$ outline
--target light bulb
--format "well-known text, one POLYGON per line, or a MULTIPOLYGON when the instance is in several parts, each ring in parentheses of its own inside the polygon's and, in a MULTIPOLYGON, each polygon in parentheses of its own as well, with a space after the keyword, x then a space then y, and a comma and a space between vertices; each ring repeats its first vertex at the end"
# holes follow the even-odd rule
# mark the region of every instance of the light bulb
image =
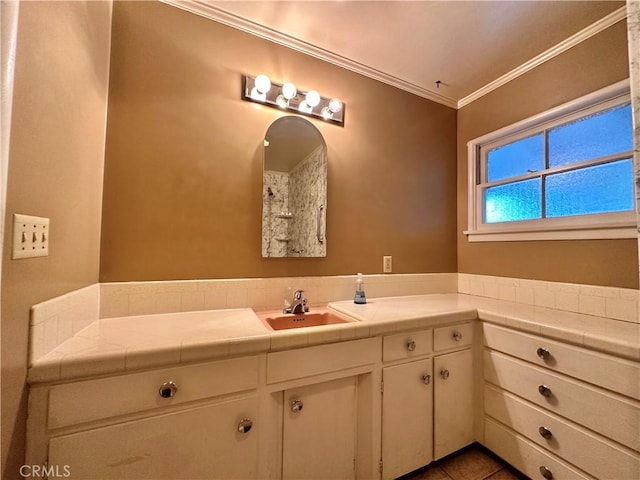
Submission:
POLYGON ((293 83, 287 82, 289 83, 285 83, 282 87, 282 95, 283 95, 285 99, 289 100, 295 97, 297 93, 297 89, 293 83))
POLYGON ((332 119, 333 113, 330 109, 330 107, 326 107, 326 106, 322 108, 321 113, 322 117, 326 120, 332 119))
POLYGON ((312 107, 308 105, 306 100, 304 101, 302 101, 299 105, 299 111, 305 113, 312 113, 312 107))
POLYGON ((342 103, 338 98, 334 98, 329 101, 328 107, 331 111, 332 113, 336 113, 340 111, 342 108, 342 103))
POLYGON ((281 108, 285 108, 287 107, 289 103, 287 99, 281 94, 277 96, 276 100, 276 104, 281 108))
POLYGON ((320 96, 318 92, 314 90, 312 90, 306 93, 306 101, 307 105, 313 108, 313 107, 317 106, 320 102, 320 96))
POLYGON ((250 97, 255 100, 262 101, 262 102, 266 101, 266 93, 263 93, 259 92, 257 87, 253 87, 250 93, 250 97))
POLYGON ((265 93, 269 91, 271 87, 271 82, 268 76, 267 76, 263 74, 259 74, 255 79, 254 83, 255 87, 259 93, 265 93))

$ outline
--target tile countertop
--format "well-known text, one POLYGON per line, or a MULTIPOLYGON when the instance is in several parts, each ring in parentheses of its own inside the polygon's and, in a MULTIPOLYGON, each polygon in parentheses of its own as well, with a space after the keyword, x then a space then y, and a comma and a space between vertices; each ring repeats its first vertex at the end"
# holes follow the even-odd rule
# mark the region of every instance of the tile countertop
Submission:
POLYGON ((329 307, 354 319, 350 323, 276 331, 267 330, 252 309, 215 310, 99 319, 38 360, 29 370, 28 380, 31 384, 79 379, 223 358, 229 356, 248 355, 375 336, 398 331, 479 319, 632 359, 640 361, 640 324, 619 321, 546 308, 460 294, 436 294, 370 299, 366 305, 357 305, 350 301, 329 303, 329 307))

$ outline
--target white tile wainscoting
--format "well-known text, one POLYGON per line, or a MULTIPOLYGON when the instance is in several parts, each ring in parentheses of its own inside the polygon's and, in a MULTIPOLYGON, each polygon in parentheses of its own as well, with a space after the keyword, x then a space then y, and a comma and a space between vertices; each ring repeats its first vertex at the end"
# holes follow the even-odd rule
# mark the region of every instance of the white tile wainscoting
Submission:
MULTIPOLYGON (((29 365, 50 352, 84 328, 98 319, 141 315, 235 308, 252 308, 260 310, 281 309, 285 299, 290 299, 294 290, 303 289, 312 307, 352 298, 354 294, 356 275, 345 276, 267 278, 103 283, 89 286, 43 302, 31 307, 29 365)), ((365 275, 365 291, 369 298, 447 293, 460 293, 562 310, 638 323, 638 304, 640 294, 638 290, 457 273, 422 274, 365 275)))
MULTIPOLYGON (((275 278, 129 282, 122 282, 95 284, 46 301, 33 306, 31 310, 29 361, 30 366, 38 359, 51 351, 97 319, 129 316, 235 308, 252 308, 260 310, 283 309, 284 299, 291 300, 294 290, 303 289, 311 306, 322 306, 332 301, 347 300, 353 297, 356 283, 356 275, 342 276, 310 277, 281 277, 275 278)), ((370 298, 378 297, 446 293, 457 293, 457 273, 365 275, 365 291, 370 298)))
POLYGON ((636 323, 640 323, 638 303, 639 305, 640 290, 631 289, 574 284, 482 275, 458 273, 458 293, 492 298, 519 303, 544 307, 636 323))

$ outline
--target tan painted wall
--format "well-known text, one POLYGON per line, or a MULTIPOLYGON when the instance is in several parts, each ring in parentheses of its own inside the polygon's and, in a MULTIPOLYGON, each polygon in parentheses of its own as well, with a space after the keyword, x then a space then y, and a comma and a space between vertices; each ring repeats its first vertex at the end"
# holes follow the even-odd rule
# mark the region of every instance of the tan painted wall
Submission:
POLYGON ((634 288, 638 288, 638 245, 636 239, 620 240, 512 242, 470 243, 462 233, 467 227, 467 141, 511 124, 628 77, 626 22, 619 23, 463 108, 458 111, 458 268, 460 272, 634 288))
MULTIPOLYGON (((456 111, 162 4, 123 2, 114 7, 114 35, 104 196, 101 280, 113 280, 312 275, 381 271, 381 255, 393 254, 395 272, 456 272, 456 140, 456 111), (329 253, 326 259, 264 259, 260 258, 261 152, 263 134, 279 112, 240 101, 240 75, 268 72, 277 80, 293 79, 303 88, 316 88, 328 95, 340 95, 347 104, 346 128, 316 122, 329 146, 329 253)), ((23 459, 26 393, 28 314, 31 304, 98 281, 98 269, 106 95, 108 71, 110 4, 103 2, 24 2, 21 6, 9 176, 5 246, 9 245, 11 215, 17 212, 51 217, 51 255, 46 258, 11 261, 9 247, 4 250, 2 293, 2 478, 15 478, 23 459)), ((459 111, 458 144, 458 232, 464 230, 466 218, 466 141, 628 76, 623 25, 618 25, 459 111)), ((467 245, 465 237, 457 233, 459 271, 598 284, 638 287, 635 241, 549 242, 467 245)))
POLYGON ((382 255, 393 255, 394 272, 454 272, 456 268, 455 159, 456 111, 236 30, 162 4, 123 2, 114 5, 114 36, 111 70, 100 277, 102 281, 314 275, 382 272, 382 255), (344 128, 312 120, 323 134, 328 146, 328 255, 320 259, 261 259, 261 211, 262 141, 267 128, 282 112, 240 100, 242 75, 265 72, 277 81, 293 80, 303 90, 315 88, 327 96, 340 96, 346 104, 346 124, 344 128))
POLYGON ((24 451, 27 391, 25 384, 27 364, 29 313, 31 305, 98 281, 101 206, 110 34, 111 3, 90 2, 22 2, 19 14, 17 49, 7 195, 7 208, 2 279, 2 479, 20 479, 19 468, 24 460, 24 451), (41 258, 11 260, 12 213, 50 217, 50 256, 41 258))

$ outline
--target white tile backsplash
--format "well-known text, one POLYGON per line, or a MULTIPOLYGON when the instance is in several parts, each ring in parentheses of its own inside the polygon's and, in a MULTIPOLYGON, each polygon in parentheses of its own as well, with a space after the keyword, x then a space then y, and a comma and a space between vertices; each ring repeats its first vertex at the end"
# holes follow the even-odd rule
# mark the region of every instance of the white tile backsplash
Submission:
POLYGON ((640 290, 534 280, 471 274, 458 273, 458 289, 459 293, 482 296, 521 303, 610 318, 629 322, 640 323, 639 301, 640 295, 640 290))
POLYGON ((33 306, 30 313, 30 332, 29 365, 33 364, 35 360, 48 353, 79 331, 99 318, 100 306, 100 284, 95 284, 46 301, 33 306))
MULTIPOLYGON (((344 276, 201 280, 154 282, 130 282, 95 284, 32 306, 30 321, 30 365, 100 318, 232 308, 253 308, 259 310, 280 310, 296 289, 303 289, 311 307, 353 298, 356 280, 355 274, 344 276)), ((421 274, 364 275, 364 288, 368 298, 443 293, 461 293, 481 296, 632 322, 640 323, 638 306, 640 294, 638 290, 469 274, 436 273, 421 274)))
MULTIPOLYGON (((157 282, 130 282, 101 284, 101 318, 210 309, 237 308, 253 308, 263 310, 283 309, 285 301, 290 301, 295 290, 302 289, 311 306, 320 306, 332 301, 347 300, 353 297, 355 289, 356 275, 342 276, 314 277, 287 277, 252 279, 209 280, 157 282)), ((364 282, 365 293, 371 297, 397 296, 439 293, 456 293, 458 286, 457 274, 452 273, 444 274, 421 274, 365 275, 364 282)))
POLYGON ((556 304, 555 308, 562 310, 575 312, 579 311, 579 294, 566 291, 560 289, 556 291, 556 304))
POLYGON ((638 306, 638 300, 623 298, 605 298, 605 315, 610 318, 628 321, 637 321, 639 315, 638 306))
POLYGON ((606 312, 605 305, 605 297, 601 296, 586 295, 582 294, 579 297, 579 312, 585 314, 590 315, 601 316, 605 316, 606 312))

